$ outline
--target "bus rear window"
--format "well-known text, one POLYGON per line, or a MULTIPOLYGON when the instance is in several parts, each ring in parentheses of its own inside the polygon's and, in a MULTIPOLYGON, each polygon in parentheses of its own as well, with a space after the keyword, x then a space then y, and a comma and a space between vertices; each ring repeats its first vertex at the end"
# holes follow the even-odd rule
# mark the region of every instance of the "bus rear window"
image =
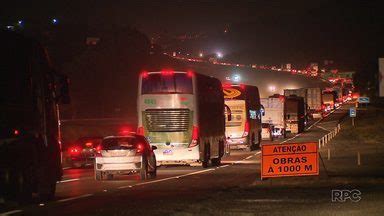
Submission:
POLYGON ((147 77, 142 79, 142 88, 141 90, 142 94, 172 94, 176 93, 185 94, 193 94, 192 78, 185 73, 175 73, 171 75, 151 74, 147 77))

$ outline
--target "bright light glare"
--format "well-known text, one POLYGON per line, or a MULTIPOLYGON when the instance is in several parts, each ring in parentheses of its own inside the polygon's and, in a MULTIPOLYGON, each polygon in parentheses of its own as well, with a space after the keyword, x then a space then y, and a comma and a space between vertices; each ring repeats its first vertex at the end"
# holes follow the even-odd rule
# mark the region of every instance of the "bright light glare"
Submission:
POLYGON ((233 74, 232 80, 235 82, 240 82, 241 80, 241 76, 239 74, 235 74, 234 76, 233 74))
POLYGON ((203 53, 199 53, 199 57, 203 57, 203 53))
POLYGON ((276 91, 276 87, 272 85, 268 87, 271 92, 275 92, 276 91))
POLYGON ((218 58, 222 58, 223 56, 224 55, 220 52, 217 52, 216 54, 218 58))

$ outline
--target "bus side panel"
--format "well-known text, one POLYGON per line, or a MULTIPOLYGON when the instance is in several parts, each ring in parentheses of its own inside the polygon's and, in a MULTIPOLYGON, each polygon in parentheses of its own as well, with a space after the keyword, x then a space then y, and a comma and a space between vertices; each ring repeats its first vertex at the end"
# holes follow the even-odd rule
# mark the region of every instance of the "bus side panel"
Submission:
POLYGON ((249 141, 251 142, 253 138, 256 143, 256 144, 260 142, 259 137, 259 133, 261 133, 261 115, 260 110, 261 106, 259 92, 257 87, 253 86, 246 86, 246 95, 247 101, 246 99, 247 105, 247 119, 250 124, 249 123, 250 128, 249 141), (251 112, 256 112, 256 116, 251 116, 251 112))

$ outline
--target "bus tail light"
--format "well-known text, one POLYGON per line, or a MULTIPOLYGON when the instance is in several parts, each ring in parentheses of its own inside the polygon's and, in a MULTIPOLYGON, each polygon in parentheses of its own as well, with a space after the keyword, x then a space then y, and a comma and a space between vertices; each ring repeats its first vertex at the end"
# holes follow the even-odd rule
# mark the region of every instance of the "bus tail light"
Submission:
POLYGON ((198 145, 199 132, 199 128, 197 126, 193 126, 192 136, 192 140, 189 146, 189 148, 190 148, 194 147, 198 145))
POLYGON ((138 135, 143 135, 144 137, 144 127, 140 126, 142 127, 138 127, 137 132, 138 135))
POLYGON ((243 137, 244 137, 248 136, 250 128, 249 123, 247 120, 245 123, 243 137))

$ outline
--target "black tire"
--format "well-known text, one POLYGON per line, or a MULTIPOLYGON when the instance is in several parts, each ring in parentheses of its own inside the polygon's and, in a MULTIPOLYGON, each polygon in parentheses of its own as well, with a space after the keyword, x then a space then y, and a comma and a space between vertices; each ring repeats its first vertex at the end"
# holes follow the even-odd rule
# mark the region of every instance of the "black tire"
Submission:
POLYGON ((149 172, 149 178, 152 179, 156 178, 157 174, 157 168, 155 168, 155 170, 151 172, 149 172))
POLYGON ((103 180, 103 173, 100 171, 95 171, 95 180, 99 181, 103 180))
POLYGON ((141 180, 146 180, 148 177, 148 163, 147 159, 143 156, 141 167, 140 172, 140 176, 141 180))
POLYGON ((204 158, 202 162, 202 166, 203 168, 207 168, 209 167, 210 153, 210 146, 209 144, 205 144, 204 147, 204 158))
POLYGON ((40 166, 38 172, 38 177, 37 182, 38 194, 41 201, 48 201, 53 199, 55 194, 56 186, 56 182, 57 180, 53 172, 55 172, 54 171, 45 166, 40 166))
POLYGON ((220 166, 221 164, 221 157, 217 158, 215 158, 211 160, 212 162, 212 166, 220 166))
POLYGON ((40 188, 39 193, 39 197, 41 201, 50 201, 54 199, 54 197, 56 189, 56 180, 55 182, 51 182, 48 184, 43 187, 45 188, 40 188))
POLYGON ((20 195, 18 200, 22 203, 27 203, 31 201, 32 200, 33 184, 33 171, 31 167, 26 167, 20 175, 19 177, 20 191, 20 195))

